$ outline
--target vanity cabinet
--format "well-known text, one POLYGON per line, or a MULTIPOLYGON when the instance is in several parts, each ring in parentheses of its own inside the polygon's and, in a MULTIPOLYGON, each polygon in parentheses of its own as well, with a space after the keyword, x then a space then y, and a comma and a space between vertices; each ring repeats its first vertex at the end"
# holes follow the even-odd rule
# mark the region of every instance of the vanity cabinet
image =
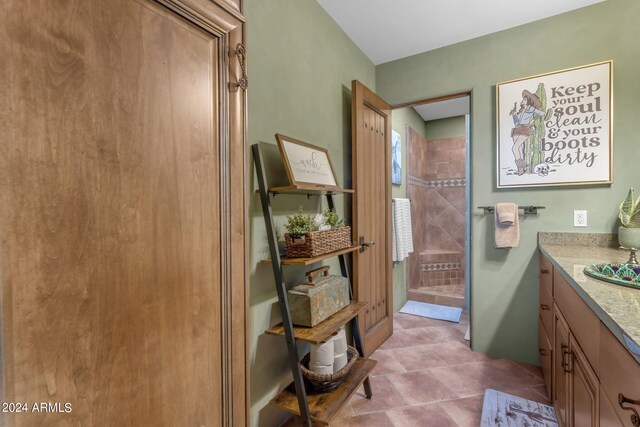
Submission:
POLYGON ((640 423, 633 418, 635 410, 640 412, 640 365, 609 330, 546 257, 541 254, 540 266, 539 346, 542 369, 549 395, 554 405, 559 425, 563 427, 639 427, 640 423))

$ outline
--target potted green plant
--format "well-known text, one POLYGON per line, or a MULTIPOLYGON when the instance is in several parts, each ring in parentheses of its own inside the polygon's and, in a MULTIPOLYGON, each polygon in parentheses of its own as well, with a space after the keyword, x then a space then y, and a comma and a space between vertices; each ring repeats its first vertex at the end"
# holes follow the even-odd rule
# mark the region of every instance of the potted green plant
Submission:
POLYGON ((309 214, 303 211, 301 206, 298 211, 293 215, 287 217, 287 223, 285 224, 285 228, 290 236, 294 241, 299 238, 312 231, 314 231, 314 218, 309 214))
POLYGON ((340 219, 335 209, 326 209, 322 214, 326 220, 326 224, 332 229, 340 228, 340 227, 344 226, 344 220, 340 219))
POLYGON ((619 215, 621 223, 619 230, 618 238, 620 246, 628 248, 640 249, 640 197, 637 199, 634 198, 634 190, 632 186, 625 200, 620 204, 619 215))

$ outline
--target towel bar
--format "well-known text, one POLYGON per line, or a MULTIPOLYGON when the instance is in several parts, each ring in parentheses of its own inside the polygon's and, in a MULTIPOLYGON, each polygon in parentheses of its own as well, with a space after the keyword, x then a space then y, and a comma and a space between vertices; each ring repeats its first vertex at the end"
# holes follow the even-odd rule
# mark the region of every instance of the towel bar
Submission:
MULTIPOLYGON (((538 213, 538 209, 545 209, 545 206, 535 206, 531 205, 533 206, 519 206, 518 208, 523 210, 525 215, 530 215, 528 214, 537 215, 538 213)), ((492 214, 496 211, 494 206, 479 206, 478 209, 483 209, 485 215, 486 214, 492 214)))

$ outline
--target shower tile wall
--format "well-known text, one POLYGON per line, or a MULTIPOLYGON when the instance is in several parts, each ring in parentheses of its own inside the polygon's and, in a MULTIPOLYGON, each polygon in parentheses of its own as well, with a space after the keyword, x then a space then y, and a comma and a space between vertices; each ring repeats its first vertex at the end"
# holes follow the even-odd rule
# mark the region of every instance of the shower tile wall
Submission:
POLYGON ((409 256, 409 284, 411 288, 439 287, 464 283, 465 271, 465 214, 466 208, 465 181, 466 142, 464 137, 441 139, 427 141, 409 127, 407 132, 408 186, 408 196, 411 200, 412 212, 412 225, 414 236, 414 253, 409 256))

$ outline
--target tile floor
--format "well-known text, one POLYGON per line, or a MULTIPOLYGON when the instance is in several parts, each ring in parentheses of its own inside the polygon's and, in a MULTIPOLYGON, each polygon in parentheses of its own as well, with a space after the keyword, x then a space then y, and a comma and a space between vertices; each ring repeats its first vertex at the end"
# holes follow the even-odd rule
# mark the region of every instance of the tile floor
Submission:
MULTIPOLYGON (((478 427, 480 422, 484 390, 491 388, 543 403, 549 404, 540 368, 535 366, 491 357, 470 351, 464 336, 469 323, 468 314, 464 313, 459 324, 396 313, 394 317, 394 333, 371 357, 379 362, 372 374, 371 381, 374 394, 372 400, 366 400, 362 386, 336 417, 331 425, 335 427, 351 426, 386 427, 478 427)), ((287 426, 296 424, 290 421, 287 426)))

